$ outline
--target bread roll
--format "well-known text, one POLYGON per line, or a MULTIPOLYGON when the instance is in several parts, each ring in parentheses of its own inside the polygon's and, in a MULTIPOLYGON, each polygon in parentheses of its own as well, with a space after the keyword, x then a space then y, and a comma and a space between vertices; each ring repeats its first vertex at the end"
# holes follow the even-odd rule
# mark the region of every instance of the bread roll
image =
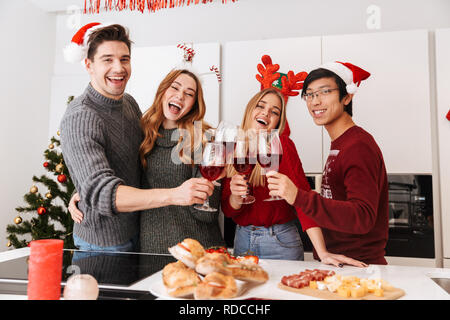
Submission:
POLYGON ((238 290, 235 279, 231 276, 220 274, 222 273, 214 272, 207 275, 201 283, 195 288, 194 293, 194 298, 199 300, 214 299, 228 299, 233 298, 237 296, 238 290))
POLYGON ((166 288, 169 295, 173 297, 183 297, 188 296, 193 294, 196 287, 201 281, 200 277, 197 274, 193 269, 189 268, 181 262, 177 261, 178 262, 171 263, 165 266, 162 273, 163 282, 166 288))
POLYGON ((197 260, 205 254, 205 250, 201 244, 197 240, 186 238, 180 243, 172 247, 168 248, 169 251, 177 260, 181 261, 190 268, 195 269, 196 264, 197 260))
POLYGON ((258 283, 263 283, 267 281, 269 277, 266 271, 260 266, 256 264, 249 262, 241 262, 237 263, 226 266, 230 270, 233 277, 239 280, 258 283))
POLYGON ((197 260, 196 266, 195 268, 196 272, 201 273, 199 274, 206 275, 215 272, 221 273, 225 275, 230 275, 231 271, 227 267, 231 262, 229 258, 226 254, 220 253, 206 253, 204 256, 197 260))

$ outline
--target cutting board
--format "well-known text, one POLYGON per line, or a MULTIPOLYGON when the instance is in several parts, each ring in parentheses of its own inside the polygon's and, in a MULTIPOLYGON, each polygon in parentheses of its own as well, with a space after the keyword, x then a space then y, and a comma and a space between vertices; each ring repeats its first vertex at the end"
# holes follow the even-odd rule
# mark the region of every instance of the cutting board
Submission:
POLYGON ((299 289, 286 286, 279 282, 278 287, 281 289, 301 294, 317 298, 329 300, 394 300, 401 297, 406 293, 402 289, 394 288, 388 291, 384 291, 384 297, 379 297, 372 294, 368 294, 362 297, 358 298, 345 298, 337 294, 337 292, 333 292, 326 290, 322 290, 314 289, 306 287, 299 289))

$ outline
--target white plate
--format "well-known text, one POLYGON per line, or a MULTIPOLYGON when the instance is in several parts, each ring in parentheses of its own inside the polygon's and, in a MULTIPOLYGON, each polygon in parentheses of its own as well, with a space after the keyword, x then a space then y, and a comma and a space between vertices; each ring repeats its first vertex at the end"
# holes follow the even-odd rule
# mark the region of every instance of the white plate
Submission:
MULTIPOLYGON (((163 283, 162 278, 162 269, 160 271, 152 275, 149 279, 150 284, 149 289, 150 293, 155 296, 162 299, 181 300, 193 300, 194 298, 193 296, 182 298, 176 298, 169 295, 166 288, 163 283)), ((253 283, 237 280, 236 279, 236 283, 238 288, 238 294, 236 298, 226 300, 242 300, 257 296, 254 291, 263 284, 257 283, 253 283)))

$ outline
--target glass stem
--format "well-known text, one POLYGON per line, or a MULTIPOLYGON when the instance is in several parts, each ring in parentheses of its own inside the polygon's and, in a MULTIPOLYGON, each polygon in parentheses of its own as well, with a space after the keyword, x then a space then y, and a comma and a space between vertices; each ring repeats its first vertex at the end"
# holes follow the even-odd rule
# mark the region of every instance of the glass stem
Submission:
MULTIPOLYGON (((248 187, 249 189, 248 184, 247 175, 244 175, 244 178, 247 182, 247 189, 248 187)), ((247 199, 247 194, 245 195, 241 195, 242 200, 243 199, 247 199)), ((250 189, 246 190, 248 191, 250 189)))
POLYGON ((209 202, 209 196, 207 196, 206 200, 204 202, 203 207, 210 207, 209 202))

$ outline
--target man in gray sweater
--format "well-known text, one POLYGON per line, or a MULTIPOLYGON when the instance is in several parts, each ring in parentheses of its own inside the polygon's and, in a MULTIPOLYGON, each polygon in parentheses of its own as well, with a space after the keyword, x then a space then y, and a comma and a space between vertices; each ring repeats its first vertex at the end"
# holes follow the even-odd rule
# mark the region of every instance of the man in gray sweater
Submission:
MULTIPOLYGON (((131 44, 126 29, 120 25, 98 26, 91 32, 85 47, 87 54, 85 58, 85 65, 91 80, 84 93, 70 103, 60 125, 61 137, 61 145, 65 160, 77 191, 79 192, 81 201, 77 203, 83 215, 74 226, 74 243, 80 250, 123 251, 134 251, 139 231, 139 211, 169 205, 191 205, 195 203, 203 203, 207 196, 211 195, 214 188, 211 182, 201 179, 192 179, 173 189, 139 189, 141 185, 142 170, 139 160, 139 149, 143 136, 140 126, 141 112, 135 100, 129 95, 124 93, 127 82, 131 74, 130 53, 131 44)), ((89 28, 88 24, 79 31, 86 32, 89 28)))

